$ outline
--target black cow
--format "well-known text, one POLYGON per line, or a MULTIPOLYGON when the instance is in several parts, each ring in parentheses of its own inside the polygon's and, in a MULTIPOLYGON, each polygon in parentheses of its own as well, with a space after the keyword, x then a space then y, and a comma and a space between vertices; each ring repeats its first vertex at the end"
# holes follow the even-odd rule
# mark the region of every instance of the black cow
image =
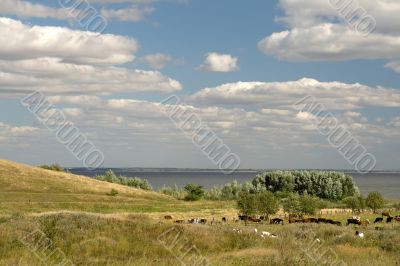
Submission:
POLYGON ((284 220, 279 218, 278 218, 274 218, 270 220, 270 224, 280 224, 280 222, 283 226, 284 220))
POLYGON ((374 223, 379 223, 383 222, 383 218, 379 217, 375 219, 374 223))
POLYGON ((347 219, 347 225, 354 224, 356 225, 360 225, 360 221, 358 219, 354 219, 350 218, 352 219, 347 219))
POLYGON ((388 223, 392 223, 392 222, 394 218, 395 217, 387 217, 386 223, 387 222, 388 223))

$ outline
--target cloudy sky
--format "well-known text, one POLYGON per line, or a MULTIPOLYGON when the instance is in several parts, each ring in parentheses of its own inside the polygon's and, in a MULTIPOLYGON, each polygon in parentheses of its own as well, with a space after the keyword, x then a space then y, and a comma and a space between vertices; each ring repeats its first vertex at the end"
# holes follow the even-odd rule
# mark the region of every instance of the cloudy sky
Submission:
POLYGON ((377 23, 374 31, 367 35, 362 33, 326 0, 254 0, 250 1, 172 0, 104 0, 66 1, 0 0, 0 158, 35 164, 58 162, 67 166, 78 166, 82 165, 19 101, 32 91, 40 91, 105 154, 104 166, 173 167, 217 168, 166 116, 160 101, 175 94, 241 158, 241 168, 330 168, 349 169, 353 167, 339 154, 307 119, 308 115, 293 109, 292 104, 309 94, 326 107, 349 132, 377 158, 377 169, 399 169, 400 161, 400 18, 400 2, 396 0, 358 0, 358 5, 377 23), (87 7, 107 23, 103 28, 90 28, 79 12, 87 7), (68 2, 82 2, 76 7, 66 6, 68 2))

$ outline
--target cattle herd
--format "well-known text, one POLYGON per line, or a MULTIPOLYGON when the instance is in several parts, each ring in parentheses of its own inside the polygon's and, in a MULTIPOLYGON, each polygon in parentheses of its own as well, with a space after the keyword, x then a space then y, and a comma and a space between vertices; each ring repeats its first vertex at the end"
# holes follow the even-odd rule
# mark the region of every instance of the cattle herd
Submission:
MULTIPOLYGON (((336 221, 331 219, 323 218, 299 218, 295 216, 290 215, 288 220, 289 224, 296 223, 307 223, 326 224, 330 224, 340 226, 343 224, 339 221, 336 221)), ((241 221, 257 223, 262 223, 267 220, 265 217, 254 217, 243 215, 239 215, 237 219, 232 219, 233 222, 237 223, 241 221)), ((384 217, 386 217, 386 223, 391 223, 394 221, 400 222, 400 216, 392 217, 389 212, 383 212, 381 217, 377 217, 373 224, 385 222, 384 217)), ((359 217, 353 217, 348 219, 347 220, 347 225, 355 225, 368 226, 371 222, 367 219, 363 220, 359 217)), ((184 220, 174 220, 174 223, 178 224, 182 224, 186 223, 191 224, 207 224, 207 219, 192 218, 186 221, 184 220)), ((280 218, 271 218, 269 221, 270 224, 284 224, 284 220, 280 218)), ((217 221, 213 218, 210 222, 210 224, 220 223, 224 223, 228 222, 228 218, 224 217, 220 220, 222 221, 217 221)), ((164 218, 166 220, 173 220, 173 217, 170 215, 165 215, 164 218)))

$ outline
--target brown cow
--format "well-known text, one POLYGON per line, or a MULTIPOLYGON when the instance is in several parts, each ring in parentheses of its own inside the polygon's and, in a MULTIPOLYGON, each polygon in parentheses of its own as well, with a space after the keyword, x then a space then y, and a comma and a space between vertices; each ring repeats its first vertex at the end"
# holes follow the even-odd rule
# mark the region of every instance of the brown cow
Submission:
POLYGON ((360 225, 367 227, 370 223, 369 221, 360 221, 359 224, 360 225))
POLYGON ((395 219, 397 222, 400 222, 400 216, 396 216, 395 219))
POLYGON ((172 218, 172 216, 170 215, 166 215, 165 214, 164 219, 169 220, 173 219, 172 218))
POLYGON ((387 216, 385 217, 390 217, 391 216, 389 212, 382 212, 382 217, 387 216))

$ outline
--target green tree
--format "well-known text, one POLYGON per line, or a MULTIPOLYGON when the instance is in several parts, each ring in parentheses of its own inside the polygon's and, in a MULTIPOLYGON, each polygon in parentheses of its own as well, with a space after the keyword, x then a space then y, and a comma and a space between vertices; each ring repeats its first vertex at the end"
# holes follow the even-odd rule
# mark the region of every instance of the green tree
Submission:
POLYGON ((319 199, 310 195, 303 195, 299 197, 299 206, 300 214, 301 216, 308 215, 315 215, 319 205, 319 199))
MULTIPOLYGON (((237 206, 241 215, 251 216, 255 214, 257 211, 257 202, 256 195, 251 193, 244 189, 239 193, 239 196, 237 202, 237 206)), ((247 225, 247 219, 245 222, 246 222, 247 225)))
POLYGON ((365 209, 366 203, 365 204, 365 200, 361 195, 359 196, 353 196, 345 198, 342 202, 349 208, 352 209, 352 213, 361 212, 361 210, 365 209))
POLYGON ((184 189, 187 193, 185 200, 190 201, 195 201, 199 200, 203 198, 205 194, 205 192, 202 186, 193 184, 187 184, 184 189))
POLYGON ((373 210, 373 211, 375 214, 377 210, 383 208, 385 203, 383 196, 378 192, 370 192, 367 197, 366 200, 366 205, 373 210))
POLYGON ((268 220, 270 214, 271 215, 276 214, 279 210, 279 201, 272 192, 268 191, 267 191, 257 194, 256 199, 256 204, 257 212, 261 215, 265 216, 268 220))
POLYGON ((283 199, 282 202, 282 204, 284 211, 290 214, 297 215, 301 215, 301 213, 299 197, 297 194, 292 194, 294 193, 288 195, 288 197, 283 199))

